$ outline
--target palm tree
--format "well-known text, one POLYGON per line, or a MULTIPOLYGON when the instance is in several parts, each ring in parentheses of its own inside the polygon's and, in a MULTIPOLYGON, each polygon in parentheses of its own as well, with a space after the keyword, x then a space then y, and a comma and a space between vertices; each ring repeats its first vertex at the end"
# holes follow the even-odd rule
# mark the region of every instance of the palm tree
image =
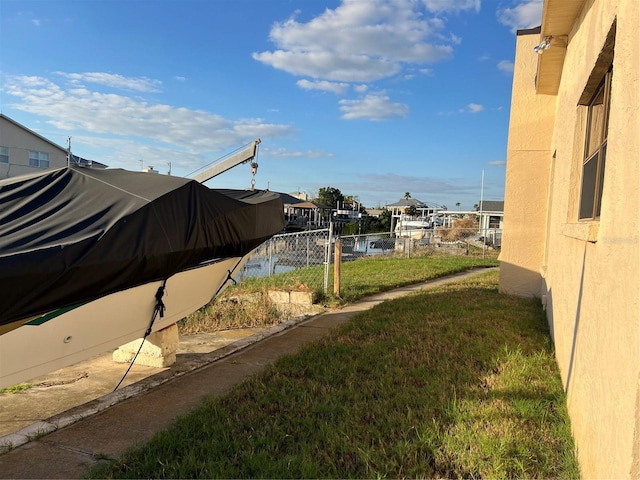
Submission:
POLYGON ((405 209, 405 214, 413 218, 418 214, 417 209, 414 204, 410 206, 405 209))
POLYGON ((404 197, 404 199, 409 200, 407 199, 411 198, 411 196, 410 192, 405 192, 404 197))
POLYGON ((455 204, 459 211, 461 203, 459 202, 458 202, 455 204))

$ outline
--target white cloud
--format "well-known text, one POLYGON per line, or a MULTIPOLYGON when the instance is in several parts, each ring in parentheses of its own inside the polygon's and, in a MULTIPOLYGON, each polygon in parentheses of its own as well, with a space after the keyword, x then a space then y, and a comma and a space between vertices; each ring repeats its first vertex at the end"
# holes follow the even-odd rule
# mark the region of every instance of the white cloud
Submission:
POLYGON ((484 110, 484 106, 480 104, 472 103, 471 103, 467 105, 467 108, 470 113, 478 113, 484 110))
POLYGON ((505 60, 501 60, 497 65, 498 69, 505 72, 510 73, 514 72, 514 63, 511 61, 505 60))
POLYGON ((512 8, 499 8, 497 11, 497 17, 499 22, 511 28, 514 32, 519 29, 530 28, 541 25, 542 19, 543 0, 521 0, 512 8))
POLYGON ((452 33, 449 36, 450 39, 452 44, 454 45, 458 45, 462 43, 462 37, 456 35, 452 33))
POLYGON ((54 72, 70 80, 71 82, 79 84, 86 83, 93 83, 109 87, 114 88, 144 92, 158 92, 161 85, 161 81, 142 77, 133 78, 120 75, 101 72, 69 73, 63 72, 54 72))
POLYGON ((325 158, 329 158, 335 155, 321 150, 293 151, 282 148, 263 148, 261 150, 261 154, 271 157, 278 158, 303 158, 312 159, 325 158))
POLYGON ((305 90, 318 90, 330 92, 340 95, 345 93, 349 87, 349 84, 345 83, 341 83, 325 81, 311 81, 304 79, 297 81, 297 85, 301 88, 305 90))
POLYGON ((502 160, 500 161, 490 161, 486 163, 491 166, 504 167, 506 166, 506 161, 502 160))
MULTIPOLYGON (((207 155, 240 145, 256 138, 276 137, 289 134, 294 130, 288 125, 269 123, 259 118, 239 119, 226 118, 211 112, 157 103, 150 103, 141 99, 118 94, 101 92, 77 85, 75 75, 60 73, 63 78, 74 80, 67 84, 54 82, 43 77, 15 76, 6 77, 3 84, 4 94, 16 99, 9 107, 46 118, 48 124, 67 134, 72 134, 77 145, 78 138, 84 138, 86 143, 104 146, 117 162, 103 161, 111 166, 118 165, 117 159, 131 158, 133 151, 136 158, 143 158, 151 164, 160 164, 172 158, 177 162, 192 163, 194 168, 202 164, 207 155)), ((96 73, 92 78, 122 78, 121 84, 136 84, 137 79, 96 73)), ((156 85, 155 81, 147 79, 143 84, 156 85)))
POLYGON ((422 0, 429 11, 438 13, 445 12, 457 12, 457 11, 474 9, 476 12, 480 12, 481 4, 480 0, 422 0))
POLYGON ((340 100, 340 109, 343 113, 341 118, 349 120, 358 119, 364 119, 374 121, 379 121, 392 118, 403 118, 407 116, 410 108, 404 104, 391 102, 388 96, 381 94, 370 94, 361 99, 355 100, 340 100))
POLYGON ((367 91, 369 87, 365 84, 361 84, 354 87, 354 90, 359 93, 363 93, 367 91))
POLYGON ((365 56, 342 56, 328 52, 297 52, 279 50, 272 52, 266 52, 253 54, 253 58, 269 65, 295 75, 302 75, 314 78, 322 78, 334 81, 362 82, 373 81, 392 76, 400 71, 400 67, 396 64, 383 59, 375 59, 365 56))
MULTIPOLYGON (((453 46, 459 39, 453 35, 447 40, 443 40, 444 22, 438 18, 428 18, 415 0, 345 0, 334 10, 329 9, 306 23, 298 22, 293 18, 274 24, 269 35, 277 50, 254 53, 253 58, 270 66, 297 75, 340 82, 369 82, 390 77, 402 72, 404 66, 429 64, 452 58, 453 46)), ((453 2, 461 5, 466 2, 453 2)))
POLYGON ((37 19, 32 19, 32 22, 35 26, 40 27, 41 25, 41 20, 37 19))

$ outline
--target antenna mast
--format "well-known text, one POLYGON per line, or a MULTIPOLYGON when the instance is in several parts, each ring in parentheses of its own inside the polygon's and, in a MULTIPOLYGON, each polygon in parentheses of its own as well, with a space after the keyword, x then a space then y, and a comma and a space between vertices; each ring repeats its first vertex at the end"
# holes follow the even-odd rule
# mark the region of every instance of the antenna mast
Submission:
POLYGON ((69 168, 71 164, 71 136, 68 136, 67 141, 67 167, 69 168))

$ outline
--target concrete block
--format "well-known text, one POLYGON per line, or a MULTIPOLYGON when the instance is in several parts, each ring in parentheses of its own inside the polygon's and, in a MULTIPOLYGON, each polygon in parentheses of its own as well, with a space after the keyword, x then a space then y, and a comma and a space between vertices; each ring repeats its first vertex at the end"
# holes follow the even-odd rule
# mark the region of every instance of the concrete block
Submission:
POLYGON ((300 291, 290 291, 290 303, 300 305, 312 305, 314 302, 314 292, 300 291))
POLYGON ((290 303, 290 293, 286 291, 270 290, 268 293, 269 297, 274 303, 279 304, 286 304, 290 303))
MULTIPOLYGON (((168 367, 176 362, 176 354, 178 347, 179 338, 177 324, 173 325, 151 334, 147 337, 138 356, 135 361, 137 364, 154 367, 168 367)), ((138 339, 121 346, 113 352, 112 356, 113 362, 124 363, 130 363, 134 358, 140 347, 142 339, 138 339)))

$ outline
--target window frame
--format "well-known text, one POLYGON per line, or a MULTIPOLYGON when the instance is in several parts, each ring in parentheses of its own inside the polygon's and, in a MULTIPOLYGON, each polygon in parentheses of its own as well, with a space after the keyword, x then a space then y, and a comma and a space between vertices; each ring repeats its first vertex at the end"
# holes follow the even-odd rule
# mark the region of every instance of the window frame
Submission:
POLYGON ((0 163, 5 164, 9 164, 10 160, 9 147, 5 146, 0 146, 0 163), (3 159, 6 158, 6 161, 3 159))
POLYGON ((30 167, 35 168, 46 169, 50 167, 49 153, 31 150, 29 150, 28 159, 30 167))
POLYGON ((594 221, 600 218, 602 195, 606 165, 606 152, 608 140, 608 130, 611 101, 611 90, 613 70, 610 64, 587 106, 587 118, 585 134, 584 152, 582 156, 582 166, 580 186, 580 198, 578 204, 578 220, 582 222, 587 221, 594 221), (603 109, 601 126, 596 130, 592 128, 596 107, 601 105, 603 109), (593 135, 598 135, 598 143, 593 144, 593 135), (602 103, 595 103, 602 93, 602 103), (595 171, 593 166, 591 162, 595 162, 595 171), (587 176, 587 170, 592 172, 587 176))

